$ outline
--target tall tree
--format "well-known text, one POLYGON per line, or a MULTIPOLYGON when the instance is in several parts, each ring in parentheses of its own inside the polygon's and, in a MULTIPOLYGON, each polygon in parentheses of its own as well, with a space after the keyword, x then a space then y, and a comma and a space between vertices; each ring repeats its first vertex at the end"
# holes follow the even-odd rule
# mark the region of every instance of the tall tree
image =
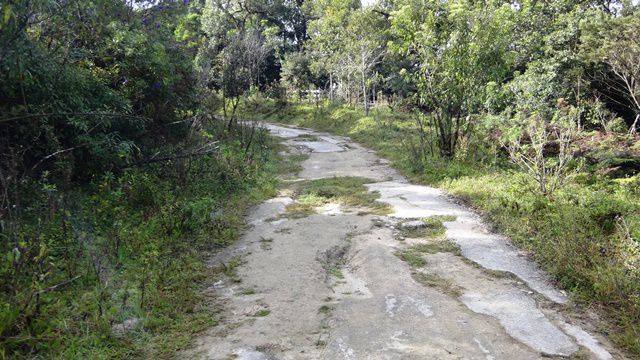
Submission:
POLYGON ((440 154, 445 157, 453 157, 460 139, 471 126, 470 116, 481 109, 483 103, 484 87, 490 82, 502 82, 510 69, 510 49, 513 24, 513 10, 508 4, 488 6, 472 3, 464 0, 447 2, 407 0, 398 3, 398 9, 391 14, 392 32, 395 36, 393 50, 414 60, 414 64, 403 72, 417 86, 417 93, 413 94, 420 109, 429 115, 437 135, 440 154))

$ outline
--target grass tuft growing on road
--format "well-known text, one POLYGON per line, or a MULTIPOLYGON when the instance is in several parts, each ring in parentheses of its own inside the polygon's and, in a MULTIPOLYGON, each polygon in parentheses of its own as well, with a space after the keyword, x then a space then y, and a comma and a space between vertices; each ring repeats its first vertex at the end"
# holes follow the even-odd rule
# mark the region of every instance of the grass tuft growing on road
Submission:
POLYGON ((392 209, 388 204, 378 202, 379 194, 376 192, 370 192, 364 184, 375 182, 374 180, 358 177, 334 177, 300 182, 293 185, 294 191, 295 203, 287 205, 286 210, 286 216, 292 218, 301 218, 314 214, 316 208, 328 203, 336 203, 347 206, 365 209, 361 212, 380 215, 391 213, 392 209))
POLYGON ((454 216, 432 216, 427 218, 421 219, 422 224, 410 226, 407 225, 412 222, 403 222, 400 226, 401 235, 408 238, 428 238, 430 239, 443 237, 447 231, 442 222, 455 221, 456 217, 454 216))
POLYGON ((404 250, 400 250, 395 253, 395 255, 405 262, 411 267, 416 268, 422 267, 426 265, 426 261, 422 258, 422 253, 409 249, 404 250))
POLYGON ((458 297, 462 295, 462 289, 458 286, 448 280, 443 278, 436 274, 413 271, 412 274, 413 279, 417 282, 425 286, 432 287, 440 290, 444 293, 453 297, 458 297))
POLYGON ((443 239, 439 240, 433 240, 423 243, 414 245, 409 248, 409 250, 414 252, 421 253, 433 254, 441 252, 448 252, 456 254, 460 254, 460 249, 456 244, 449 240, 443 239))

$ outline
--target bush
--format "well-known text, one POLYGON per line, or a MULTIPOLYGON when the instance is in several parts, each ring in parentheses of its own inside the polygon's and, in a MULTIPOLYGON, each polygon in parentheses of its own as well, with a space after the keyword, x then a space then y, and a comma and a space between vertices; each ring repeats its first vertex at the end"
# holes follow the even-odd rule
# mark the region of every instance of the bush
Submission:
POLYGON ((607 127, 608 131, 616 133, 625 133, 628 131, 628 127, 626 123, 623 118, 617 117, 608 122, 607 127))

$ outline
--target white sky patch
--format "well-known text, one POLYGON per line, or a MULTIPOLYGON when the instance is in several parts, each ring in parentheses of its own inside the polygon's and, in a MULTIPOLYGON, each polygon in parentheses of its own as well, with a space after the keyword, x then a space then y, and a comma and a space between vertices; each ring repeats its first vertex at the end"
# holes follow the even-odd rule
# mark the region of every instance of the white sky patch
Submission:
POLYGON ((361 3, 363 8, 368 7, 375 5, 378 1, 379 0, 361 0, 361 3))

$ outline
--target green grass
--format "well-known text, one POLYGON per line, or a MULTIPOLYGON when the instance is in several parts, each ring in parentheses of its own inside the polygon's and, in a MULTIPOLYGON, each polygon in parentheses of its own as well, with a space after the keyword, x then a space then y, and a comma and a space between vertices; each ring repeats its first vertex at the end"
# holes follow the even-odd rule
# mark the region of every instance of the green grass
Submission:
POLYGON ((426 261, 422 258, 422 253, 416 251, 410 250, 399 250, 394 254, 397 256, 411 267, 416 268, 422 267, 426 265, 426 261))
POLYGON ((284 216, 291 219, 298 219, 307 217, 316 213, 316 211, 313 205, 307 204, 295 203, 291 203, 293 204, 288 204, 285 208, 285 212, 284 216))
POLYGON ((400 225, 400 232, 402 236, 409 238, 424 238, 433 239, 442 237, 445 235, 446 229, 443 224, 443 221, 455 221, 455 216, 434 216, 422 219, 423 224, 424 222, 424 227, 420 227, 408 229, 400 225))
POLYGON ((467 142, 468 146, 451 161, 432 156, 421 159, 414 155, 417 128, 411 114, 387 108, 374 108, 368 117, 363 116, 362 109, 336 105, 324 105, 317 108, 311 104, 295 104, 279 109, 266 99, 251 116, 274 122, 299 125, 350 137, 354 140, 377 151, 379 155, 390 160, 393 166, 414 182, 440 187, 482 212, 496 230, 510 236, 518 246, 532 253, 536 259, 555 279, 560 287, 570 291, 578 302, 601 309, 607 332, 616 343, 635 354, 640 354, 640 227, 640 176, 623 179, 613 179, 587 172, 578 174, 550 200, 536 194, 534 183, 523 174, 512 169, 505 157, 500 155, 495 141, 488 140, 488 135, 479 131, 467 142))
POLYGON ((257 317, 265 317, 269 315, 270 315, 271 311, 267 309, 263 309, 258 311, 252 316, 257 317))
POLYGON ((299 182, 294 187, 294 191, 298 207, 303 209, 317 207, 330 202, 338 203, 343 205, 365 209, 367 213, 376 214, 386 214, 391 212, 391 207, 387 204, 378 202, 379 193, 375 192, 369 192, 364 184, 375 182, 373 180, 359 177, 335 177, 299 182))
POLYGON ((357 177, 334 177, 322 179, 297 182, 293 186, 295 202, 286 206, 284 217, 296 219, 306 217, 316 213, 316 208, 328 203, 336 203, 347 206, 355 207, 363 209, 360 213, 365 214, 386 214, 391 212, 391 207, 387 204, 376 201, 379 197, 378 192, 369 192, 364 184, 373 182, 373 180, 357 177))
POLYGON ((334 277, 338 279, 344 279, 344 275, 340 267, 333 266, 333 267, 328 268, 327 271, 330 274, 334 277))
POLYGON ((260 237, 260 241, 259 239, 260 244, 260 248, 263 250, 271 250, 272 248, 273 238, 268 238, 260 237))
POLYGON ((251 295, 256 294, 256 290, 252 288, 242 288, 240 292, 241 295, 251 295))
POLYGON ((432 254, 442 252, 448 252, 456 254, 460 254, 460 250, 458 245, 449 240, 444 239, 440 240, 433 240, 423 243, 412 245, 408 250, 415 252, 432 254))
MULTIPOLYGON (((211 298, 201 290, 226 277, 240 282, 236 271, 242 260, 234 257, 212 267, 206 263, 211 253, 232 243, 244 229, 244 216, 249 206, 275 195, 278 184, 277 176, 296 166, 278 156, 276 143, 269 141, 258 145, 261 150, 255 153, 255 160, 249 164, 234 144, 225 144, 225 151, 216 156, 191 160, 190 167, 182 168, 174 164, 161 164, 142 169, 134 169, 118 176, 108 175, 85 188, 67 194, 67 208, 60 208, 58 212, 46 211, 52 219, 33 228, 26 222, 20 236, 29 236, 37 230, 44 245, 63 244, 40 248, 48 262, 57 264, 38 286, 46 287, 63 281, 77 274, 82 276, 68 285, 40 295, 38 309, 18 303, 21 297, 8 298, 8 293, 0 294, 0 358, 103 359, 170 358, 179 350, 188 347, 195 335, 217 324, 219 311, 211 305, 211 298), (136 328, 120 337, 112 334, 111 327, 128 319, 141 319, 136 328), (21 330, 25 323, 13 308, 30 313, 30 324, 21 330), (11 331, 15 336, 3 336, 11 331)), ((13 281, 31 281, 31 278, 13 276, 13 281)), ((26 295, 33 287, 20 283, 26 295)), ((9 269, 2 263, 3 272, 9 269)))
POLYGON ((301 167, 301 162, 309 158, 309 154, 289 154, 286 156, 286 160, 278 162, 278 166, 275 172, 282 175, 295 176, 303 170, 302 165, 301 167))
POLYGON ((458 297, 462 295, 462 289, 450 281, 441 277, 436 274, 421 272, 414 271, 412 274, 413 279, 417 282, 425 286, 432 287, 438 289, 444 293, 453 297, 458 297))

